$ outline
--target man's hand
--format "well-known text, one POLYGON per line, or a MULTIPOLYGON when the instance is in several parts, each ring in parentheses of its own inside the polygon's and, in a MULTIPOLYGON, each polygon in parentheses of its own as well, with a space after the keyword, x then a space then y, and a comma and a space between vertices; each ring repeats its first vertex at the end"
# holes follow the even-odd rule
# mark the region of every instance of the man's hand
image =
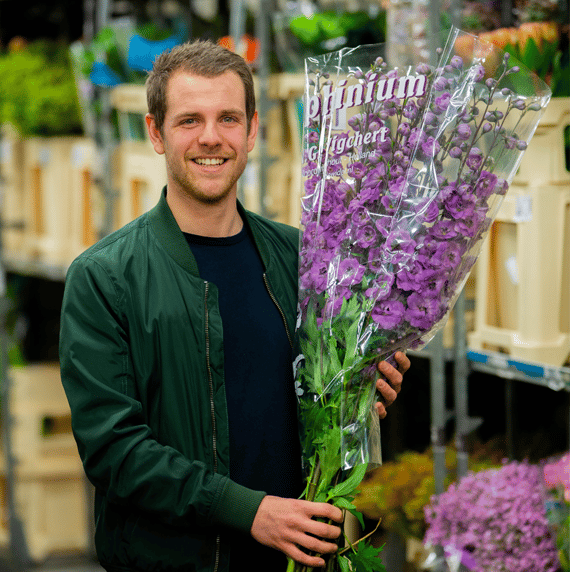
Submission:
POLYGON ((326 503, 316 503, 303 500, 288 499, 267 495, 262 501, 259 507, 251 529, 251 533, 254 539, 263 544, 279 550, 298 562, 310 567, 324 567, 325 561, 317 556, 311 556, 302 551, 300 547, 321 554, 334 553, 337 549, 337 544, 322 539, 337 539, 341 533, 340 527, 313 520, 313 517, 329 519, 339 523, 343 521, 342 511, 338 508, 326 503))
POLYGON ((401 389, 403 379, 403 375, 410 367, 410 361, 403 352, 399 351, 394 356, 398 365, 398 370, 385 361, 378 363, 378 369, 385 379, 378 378, 376 386, 384 401, 378 401, 375 405, 380 419, 384 419, 387 414, 386 408, 394 402, 401 389))

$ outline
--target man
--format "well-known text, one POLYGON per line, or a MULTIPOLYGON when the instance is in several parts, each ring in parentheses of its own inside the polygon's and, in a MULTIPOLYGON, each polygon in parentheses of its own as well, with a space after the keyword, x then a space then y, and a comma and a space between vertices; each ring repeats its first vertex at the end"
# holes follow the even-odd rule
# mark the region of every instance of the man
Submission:
MULTIPOLYGON (((96 547, 100 563, 108 570, 230 570, 281 570, 287 555, 310 566, 322 566, 323 560, 306 552, 333 553, 340 528, 314 519, 342 522, 342 511, 328 504, 296 500, 301 491, 300 459, 291 360, 291 342, 296 317, 298 230, 246 212, 237 201, 237 184, 255 142, 258 124, 251 75, 243 59, 209 41, 182 45, 159 57, 147 81, 148 131, 155 150, 166 157, 167 184, 156 207, 76 258, 68 273, 62 311, 60 354, 62 379, 72 411, 73 429, 87 475, 96 488, 96 547)), ((394 400, 402 382, 402 373, 385 363, 378 367, 390 383, 380 379, 377 386, 387 404, 394 400)), ((398 360, 401 372, 408 370, 409 360, 401 353, 398 360)), ((378 415, 385 416, 384 403, 378 402, 378 415)))

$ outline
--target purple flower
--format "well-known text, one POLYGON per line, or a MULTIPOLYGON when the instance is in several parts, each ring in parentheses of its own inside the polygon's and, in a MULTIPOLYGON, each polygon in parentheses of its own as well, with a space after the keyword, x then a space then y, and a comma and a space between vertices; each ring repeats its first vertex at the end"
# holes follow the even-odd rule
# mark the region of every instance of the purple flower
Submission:
POLYGON ((347 169, 348 175, 353 178, 358 179, 362 179, 366 172, 366 166, 361 162, 356 162, 350 164, 347 169))
POLYGON ((444 202, 445 207, 448 213, 455 219, 465 219, 473 215, 475 208, 476 199, 471 195, 456 193, 444 202))
POLYGON ((382 300, 379 304, 375 305, 371 312, 371 317, 381 329, 392 329, 399 325, 403 320, 405 308, 403 303, 397 300, 382 300))
POLYGON ((471 136, 471 130, 470 126, 464 123, 460 123, 457 129, 457 135, 461 141, 467 141, 471 136))
POLYGON ((469 153, 467 158, 466 163, 469 169, 475 171, 479 169, 483 162, 484 156, 481 150, 475 147, 473 147, 469 153))
POLYGON ((435 114, 439 115, 446 111, 449 105, 451 99, 451 95, 449 92, 445 92, 445 93, 435 99, 433 108, 432 109, 435 114))
POLYGON ((485 170, 482 170, 476 185, 475 191, 478 197, 484 199, 490 197, 493 193, 497 184, 498 179, 496 175, 485 170))
POLYGON ((367 224, 357 228, 355 236, 355 241, 358 246, 362 248, 367 248, 373 244, 377 241, 377 232, 372 224, 367 224))
POLYGON ((445 492, 432 498, 431 504, 425 507, 425 515, 428 528, 424 541, 445 546, 469 553, 474 572, 485 572, 489 570, 507 570, 511 572, 554 572, 559 569, 556 545, 548 526, 541 487, 541 473, 539 467, 526 463, 511 462, 498 469, 490 469, 468 474, 457 483, 451 484, 445 492))
POLYGON ((421 146, 422 152, 428 157, 435 157, 440 150, 441 149, 439 141, 433 137, 430 136, 421 146))
POLYGON ((387 299, 390 295, 392 290, 392 286, 394 282, 394 275, 389 273, 381 273, 374 281, 366 291, 365 293, 366 297, 376 302, 387 299))
POLYGON ((431 228, 429 232, 431 236, 437 239, 447 239, 455 237, 457 233, 454 222, 447 219, 436 222, 431 228))
POLYGON ((439 316, 439 301, 435 298, 427 297, 414 292, 408 296, 407 303, 408 306, 405 313, 405 318, 413 326, 426 331, 430 329, 437 321, 439 316))
POLYGON ((472 74, 472 76, 475 82, 480 82, 485 76, 485 69, 482 65, 478 64, 474 66, 473 66, 472 70, 470 70, 472 74))
POLYGON ((355 258, 349 257, 342 260, 338 266, 337 283, 340 286, 349 287, 360 283, 363 277, 366 268, 355 258))

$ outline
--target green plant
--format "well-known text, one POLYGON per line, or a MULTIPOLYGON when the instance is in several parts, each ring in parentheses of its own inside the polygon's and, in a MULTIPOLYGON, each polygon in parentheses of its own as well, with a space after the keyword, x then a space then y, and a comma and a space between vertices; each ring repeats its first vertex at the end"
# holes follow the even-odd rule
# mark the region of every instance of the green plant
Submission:
POLYGON ((0 56, 0 122, 13 124, 22 136, 46 136, 81 133, 82 131, 77 91, 67 46, 53 42, 37 41, 20 50, 6 53, 0 56))

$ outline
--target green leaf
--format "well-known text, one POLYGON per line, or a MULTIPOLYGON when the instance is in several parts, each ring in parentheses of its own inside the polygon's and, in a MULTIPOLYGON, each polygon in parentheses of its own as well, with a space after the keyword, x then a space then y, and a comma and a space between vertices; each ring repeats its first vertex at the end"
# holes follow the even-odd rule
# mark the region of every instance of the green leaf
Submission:
POLYGON ((340 568, 341 572, 351 572, 350 563, 349 559, 346 556, 342 555, 338 557, 338 561, 340 568))
POLYGON ((337 497, 343 497, 353 493, 361 482, 367 470, 367 464, 360 464, 355 467, 348 478, 331 489, 327 496, 327 500, 337 497))
POLYGON ((356 508, 355 505, 350 502, 346 497, 338 497, 334 499, 333 505, 339 508, 346 510, 355 516, 358 520, 363 530, 365 527, 363 516, 356 508))
POLYGON ((348 552, 347 554, 353 572, 386 572, 386 569, 380 557, 380 554, 383 548, 377 548, 364 542, 360 542, 357 547, 356 551, 348 552))

